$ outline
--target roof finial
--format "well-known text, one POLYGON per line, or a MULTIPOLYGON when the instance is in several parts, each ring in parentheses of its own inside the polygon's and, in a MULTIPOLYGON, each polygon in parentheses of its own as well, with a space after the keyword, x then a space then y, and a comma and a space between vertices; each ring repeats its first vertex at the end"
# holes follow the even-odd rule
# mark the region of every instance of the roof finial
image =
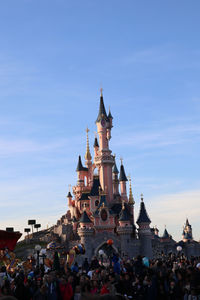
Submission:
POLYGON ((121 165, 123 165, 123 159, 124 158, 120 157, 121 165))
POLYGON ((143 202, 143 194, 141 192, 141 202, 143 202))
POLYGON ((69 192, 71 192, 71 184, 68 185, 69 189, 69 192))
POLYGON ((103 97, 103 88, 101 86, 100 91, 100 96, 103 97))
POLYGON ((87 140, 86 150, 85 159, 88 161, 90 161, 92 157, 91 156, 89 146, 89 141, 88 134, 89 130, 87 126, 86 130, 87 140))
POLYGON ((129 182, 129 204, 130 204, 134 205, 135 203, 132 192, 131 181, 131 176, 130 175, 128 176, 129 182))

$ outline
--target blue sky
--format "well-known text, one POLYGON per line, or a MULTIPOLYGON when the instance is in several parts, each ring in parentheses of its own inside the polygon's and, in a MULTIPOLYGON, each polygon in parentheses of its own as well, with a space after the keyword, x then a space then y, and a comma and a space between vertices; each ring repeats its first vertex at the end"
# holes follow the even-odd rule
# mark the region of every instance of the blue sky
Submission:
POLYGON ((66 195, 68 191, 68 185, 77 183, 75 170, 79 153, 84 155, 86 146, 85 127, 90 127, 89 139, 92 147, 99 102, 99 88, 103 87, 106 108, 111 107, 114 125, 112 132, 111 148, 117 156, 118 165, 120 156, 124 158, 126 174, 131 174, 137 214, 142 191, 153 225, 157 225, 162 233, 166 224, 168 230, 176 239, 180 239, 184 221, 187 216, 192 224, 195 238, 200 239, 200 223, 199 219, 200 203, 199 149, 200 145, 200 45, 199 34, 200 22, 199 15, 200 1, 111 1, 21 0, 9 0, 0 2, 0 171, 0 227, 13 226, 21 231, 26 225, 28 218, 35 218, 42 223, 43 228, 54 223, 67 209, 66 195))

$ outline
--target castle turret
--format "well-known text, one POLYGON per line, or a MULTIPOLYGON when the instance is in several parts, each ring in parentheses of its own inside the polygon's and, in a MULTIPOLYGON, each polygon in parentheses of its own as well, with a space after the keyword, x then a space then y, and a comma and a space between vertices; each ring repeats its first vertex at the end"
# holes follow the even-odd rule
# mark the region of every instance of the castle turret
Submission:
POLYGON ((126 255, 131 256, 129 255, 133 255, 133 253, 129 243, 131 238, 131 234, 133 234, 133 226, 131 225, 130 214, 129 210, 128 210, 123 201, 122 206, 122 208, 119 217, 119 225, 117 228, 117 232, 120 237, 121 244, 121 248, 122 256, 126 255))
POLYGON ((149 258, 152 258, 153 254, 152 249, 152 235, 151 230, 149 224, 150 226, 151 221, 147 213, 143 199, 143 195, 141 195, 140 211, 139 214, 137 221, 138 227, 139 225, 138 233, 141 243, 140 251, 141 255, 146 256, 149 258))
POLYGON ((171 237, 168 232, 166 228, 165 228, 164 232, 161 238, 163 240, 169 240, 171 237))
POLYGON ((112 176, 112 167, 114 164, 114 158, 111 154, 112 151, 109 149, 109 145, 110 133, 111 127, 110 120, 107 115, 106 112, 103 99, 102 89, 101 88, 100 103, 98 116, 96 121, 98 136, 99 134, 99 148, 98 155, 94 159, 95 164, 99 171, 99 176, 102 189, 107 193, 108 202, 112 202, 113 200, 112 176))
POLYGON ((84 211, 81 216, 80 220, 79 221, 80 226, 78 229, 78 235, 79 235, 81 239, 81 243, 84 244, 86 252, 86 256, 89 257, 91 257, 92 253, 92 248, 91 246, 92 242, 92 238, 94 234, 94 231, 93 224, 86 211, 84 211))
MULTIPOLYGON (((114 161, 114 165, 112 169, 113 179, 113 194, 117 196, 118 194, 119 196, 119 181, 118 176, 119 172, 117 168, 116 161, 114 161)), ((115 160, 115 156, 114 154, 114 158, 115 160)))
POLYGON ((121 196, 122 201, 128 202, 126 187, 126 183, 128 180, 126 176, 122 160, 121 158, 121 162, 120 173, 119 180, 120 184, 121 196))
POLYGON ((78 176, 77 185, 79 186, 83 186, 85 185, 84 181, 85 175, 87 179, 88 175, 88 168, 84 167, 83 167, 81 159, 81 158, 80 154, 79 157, 78 162, 76 170, 78 176))
POLYGON ((69 191, 67 196, 68 200, 68 207, 71 207, 72 205, 72 196, 70 191, 69 191))
POLYGON ((188 220, 188 219, 187 217, 185 225, 183 229, 183 235, 182 233, 183 239, 183 241, 186 242, 189 240, 193 240, 192 230, 192 226, 190 224, 188 220))

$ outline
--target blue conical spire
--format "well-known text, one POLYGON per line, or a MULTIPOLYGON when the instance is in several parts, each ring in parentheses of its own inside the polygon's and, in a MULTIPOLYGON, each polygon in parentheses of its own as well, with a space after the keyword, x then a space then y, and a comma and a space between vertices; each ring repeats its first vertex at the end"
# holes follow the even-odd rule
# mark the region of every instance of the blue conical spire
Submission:
POLYGON ((102 90, 101 88, 100 103, 98 116, 96 122, 96 123, 101 121, 103 117, 104 118, 108 121, 108 119, 104 104, 102 90))
POLYGON ((139 214, 137 221, 138 226, 141 223, 149 223, 150 225, 151 221, 147 213, 144 202, 143 201, 143 195, 141 195, 140 211, 139 214))

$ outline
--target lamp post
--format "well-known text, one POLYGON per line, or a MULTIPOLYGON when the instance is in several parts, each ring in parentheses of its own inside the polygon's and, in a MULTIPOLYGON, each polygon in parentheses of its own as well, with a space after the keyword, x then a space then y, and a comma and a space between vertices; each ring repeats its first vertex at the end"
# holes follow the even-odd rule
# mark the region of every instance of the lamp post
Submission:
POLYGON ((41 226, 41 224, 34 224, 34 229, 35 227, 38 233, 38 230, 41 226))
POLYGON ((28 225, 31 225, 32 227, 32 235, 33 233, 33 228, 36 223, 36 220, 28 220, 28 225))
POLYGON ((37 267, 39 267, 39 259, 40 255, 38 254, 40 254, 41 246, 40 245, 36 245, 35 248, 35 250, 37 254, 37 265, 36 263, 37 267))

